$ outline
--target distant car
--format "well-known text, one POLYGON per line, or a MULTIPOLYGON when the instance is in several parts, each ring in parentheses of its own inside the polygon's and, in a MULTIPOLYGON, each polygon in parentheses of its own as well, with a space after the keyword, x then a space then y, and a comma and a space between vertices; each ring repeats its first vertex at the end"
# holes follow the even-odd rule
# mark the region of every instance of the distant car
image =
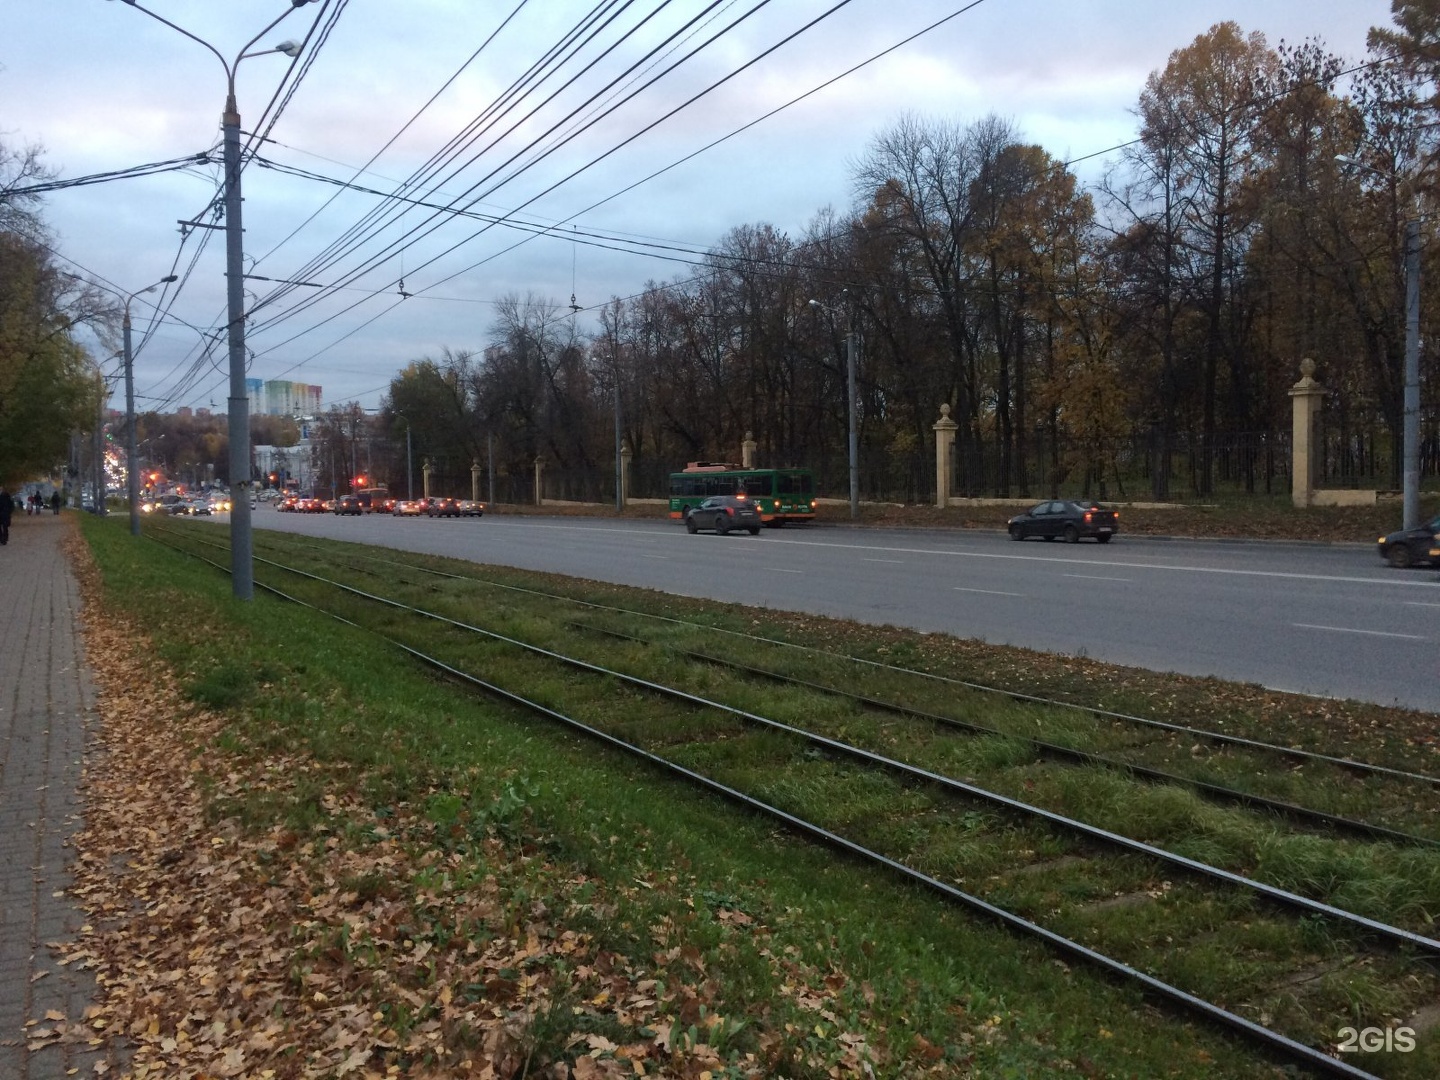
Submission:
POLYGON ((713 529, 717 534, 724 535, 733 529, 745 529, 752 535, 758 535, 762 524, 762 516, 751 501, 734 496, 719 496, 706 497, 698 506, 691 508, 684 518, 688 533, 694 534, 703 529, 713 529))
POLYGON ((1411 529, 1393 532, 1377 540, 1379 556, 1392 567, 1403 568, 1419 565, 1435 565, 1440 562, 1440 516, 1411 529))
POLYGON ((1107 544, 1118 529, 1118 513, 1090 501, 1056 500, 1038 503, 1027 512, 1010 518, 1007 527, 1010 538, 1017 541, 1037 535, 1047 541, 1061 538, 1070 543, 1077 543, 1081 538, 1092 537, 1098 542, 1107 544))
POLYGON ((297 513, 323 513, 326 509, 326 501, 316 496, 298 498, 294 508, 297 513))
POLYGON ((203 515, 208 516, 212 514, 212 508, 210 502, 206 499, 197 498, 186 501, 184 504, 185 509, 179 512, 193 516, 203 515))
POLYGON ((472 500, 460 500, 459 504, 461 516, 470 517, 482 517, 486 508, 485 503, 472 500))
POLYGON ((332 512, 336 515, 347 515, 360 516, 365 512, 360 498, 356 495, 344 495, 336 501, 332 512))
POLYGON ((459 501, 453 498, 445 497, 431 497, 425 501, 425 513, 431 517, 461 517, 459 501))
POLYGON ((426 506, 424 500, 397 500, 391 512, 393 516, 420 516, 424 514, 426 506))

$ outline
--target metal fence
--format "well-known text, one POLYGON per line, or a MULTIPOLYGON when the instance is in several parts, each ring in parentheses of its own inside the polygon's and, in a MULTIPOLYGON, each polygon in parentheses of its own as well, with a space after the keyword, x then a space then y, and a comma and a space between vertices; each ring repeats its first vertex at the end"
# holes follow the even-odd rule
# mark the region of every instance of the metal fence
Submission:
MULTIPOLYGON (((1188 501, 1227 496, 1287 496, 1291 489, 1291 430, 1220 433, 1208 439, 1198 433, 1163 434, 1158 428, 1118 438, 1083 442, 1031 432, 1022 458, 1003 459, 999 447, 990 442, 955 451, 953 498, 1024 498, 1079 497, 1132 501, 1188 501)), ((1316 483, 1323 488, 1398 490, 1391 437, 1387 430, 1345 430, 1332 418, 1322 417, 1319 428, 1316 483)), ((935 495, 934 446, 901 455, 861 446, 858 463, 859 491, 863 502, 932 503, 935 495)), ((609 462, 589 468, 544 468, 542 480, 544 500, 608 504, 615 503, 615 467, 609 462)), ((632 499, 668 498, 669 476, 684 463, 637 457, 629 463, 628 493, 632 499)), ((534 503, 534 469, 512 474, 501 469, 492 479, 487 471, 480 476, 480 498, 505 503, 534 503)), ((817 492, 823 497, 846 499, 849 491, 849 458, 832 452, 805 463, 815 474, 817 492)), ((1434 488, 1440 475, 1440 434, 1422 424, 1421 483, 1434 488)), ((470 473, 432 472, 432 492, 468 496, 472 485, 470 473)))

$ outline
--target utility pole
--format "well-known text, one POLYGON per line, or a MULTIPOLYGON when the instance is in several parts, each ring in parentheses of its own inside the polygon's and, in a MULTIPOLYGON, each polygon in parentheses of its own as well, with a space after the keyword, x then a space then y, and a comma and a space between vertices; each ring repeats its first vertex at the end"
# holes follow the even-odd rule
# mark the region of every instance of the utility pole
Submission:
POLYGON ((853 521, 859 518, 859 487, 858 442, 856 388, 857 357, 858 345, 856 331, 852 325, 847 336, 847 383, 849 486, 850 514, 853 521))
POLYGON ((1420 299, 1420 222, 1416 215, 1406 221, 1404 241, 1406 288, 1405 377, 1403 404, 1403 492, 1402 528, 1409 530, 1420 525, 1419 489, 1420 485, 1419 444, 1419 331, 1420 299))

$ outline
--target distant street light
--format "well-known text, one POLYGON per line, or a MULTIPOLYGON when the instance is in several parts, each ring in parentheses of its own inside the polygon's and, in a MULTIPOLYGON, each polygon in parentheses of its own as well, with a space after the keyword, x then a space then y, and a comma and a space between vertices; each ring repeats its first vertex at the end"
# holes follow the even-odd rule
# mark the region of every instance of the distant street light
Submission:
POLYGON ((235 71, 243 59, 275 52, 294 58, 300 53, 300 44, 287 40, 273 47, 252 52, 246 51, 294 10, 310 0, 290 0, 290 7, 245 44, 232 63, 205 40, 131 0, 122 1, 206 48, 220 60, 227 76, 227 96, 222 116, 225 182, 225 222, 227 245, 227 292, 230 390, 228 405, 228 431, 230 451, 232 593, 239 600, 253 599, 253 544, 250 497, 251 482, 249 422, 249 403, 245 385, 246 367, 241 176, 240 121, 235 95, 235 71))
MULTIPOLYGON (((859 518, 858 440, 856 406, 857 338, 852 324, 847 331, 847 401, 850 516, 853 520, 859 518)), ((809 299, 808 304, 835 317, 836 311, 815 299, 809 299)))
POLYGON ((139 536, 141 531, 140 525, 138 459, 136 440, 136 419, 134 401, 133 355, 132 350, 130 305, 135 297, 155 291, 160 285, 172 283, 179 279, 175 275, 168 275, 156 283, 126 296, 122 323, 126 406, 126 456, 127 490, 130 530, 132 536, 139 536))
MULTIPOLYGON (((1420 224, 1418 210, 1412 191, 1410 214, 1405 224, 1404 241, 1404 266, 1406 295, 1403 424, 1402 529, 1412 529, 1420 525, 1419 492, 1419 322, 1420 300, 1420 224)), ((1388 173, 1346 155, 1336 155, 1336 161, 1371 173, 1389 181, 1399 181, 1407 179, 1396 173, 1388 173)))

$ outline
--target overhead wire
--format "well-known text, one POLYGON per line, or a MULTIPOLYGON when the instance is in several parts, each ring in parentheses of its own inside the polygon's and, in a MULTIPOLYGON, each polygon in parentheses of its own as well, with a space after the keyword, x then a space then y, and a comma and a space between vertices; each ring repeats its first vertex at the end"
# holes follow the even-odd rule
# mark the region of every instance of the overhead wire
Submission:
MULTIPOLYGON (((943 23, 952 19, 963 12, 975 6, 983 0, 975 0, 975 3, 969 4, 958 11, 954 12, 923 30, 906 38, 873 57, 868 60, 849 69, 845 72, 808 91, 804 94, 797 96, 796 98, 782 106, 767 113, 763 116, 756 119, 736 129, 720 139, 716 140, 676 161, 672 163, 664 169, 658 171, 645 178, 630 185, 616 192, 604 200, 594 204, 585 211, 580 211, 575 215, 570 218, 565 219, 566 223, 574 217, 584 213, 617 197, 652 179, 694 157, 738 134, 780 111, 801 100, 812 95, 814 93, 851 73, 860 68, 891 51, 910 41, 924 33, 928 32, 943 23)), ((1092 152, 1092 153, 1069 159, 1067 162, 1060 163, 1055 167, 1067 167, 1076 163, 1105 155, 1135 144, 1139 142, 1139 139, 1134 139, 1103 150, 1092 152)), ((1350 74, 1376 64, 1384 62, 1385 57, 1378 60, 1370 61, 1365 64, 1359 65, 1344 72, 1338 73, 1342 76, 1346 74, 1350 74)), ((495 224, 511 224, 511 222, 507 221, 502 218, 486 226, 481 232, 487 231, 495 224)), ((471 269, 484 263, 497 256, 494 254, 466 269, 471 269)), ((456 275, 451 276, 434 283, 428 288, 432 288, 446 280, 449 280, 456 275)), ((664 258, 670 257, 663 254, 657 251, 653 256, 664 258)), ((1299 87, 1291 87, 1282 92, 1288 93, 1293 92, 1299 87)), ((458 216, 465 214, 467 211, 455 211, 450 211, 458 216)), ((382 315, 393 309, 393 304, 380 313, 382 315)), ((634 253, 647 254, 651 254, 651 252, 643 250, 638 250, 634 253)), ((569 175, 566 179, 573 178, 582 169, 569 175)), ((368 326, 375 319, 371 319, 362 324, 368 326)), ((477 200, 472 200, 467 206, 473 206, 477 200)), ((644 132, 637 132, 632 138, 637 137, 644 132)), ((619 148, 618 146, 609 151, 612 153, 619 148)), ((335 183, 327 178, 326 182, 335 183)), ((691 280, 701 280, 699 277, 691 280)), ((349 332, 344 337, 350 337, 349 332)), ((524 207, 517 207, 516 210, 521 209, 524 207)), ((371 297, 377 293, 370 293, 371 297)), ((269 163, 272 167, 275 163, 269 163)), ((517 226, 523 229, 525 226, 517 226)), ((552 233, 554 228, 552 225, 551 229, 552 233)), ((342 287, 337 285, 335 288, 342 287)), ((327 346, 327 352, 329 347, 334 346, 327 346)), ((302 364, 307 361, 301 361, 302 364)), ((665 119, 662 116, 661 120, 665 119)), ((589 164, 594 164, 594 161, 589 164)), ((590 167, 587 164, 586 168, 590 167)), ((536 198, 541 197, 536 195, 536 198)), ((474 234, 479 236, 479 233, 474 234)), ((675 260, 678 261, 685 261, 683 260, 675 260)), ((655 121, 658 123, 662 121, 655 121)), ((563 222, 556 224, 563 224, 563 222)), ((513 248, 506 250, 513 250, 513 248)), ((288 340, 295 340, 293 338, 288 340)), ((623 143, 619 145, 625 145, 623 143)), ((603 244, 599 246, 605 246, 603 244)))
MULTIPOLYGON (((849 4, 854 0, 840 0, 829 9, 751 59, 668 111, 659 118, 646 125, 617 144, 515 208, 512 213, 527 206, 600 162, 682 110, 688 107, 731 79, 849 4)), ((769 4, 771 0, 759 0, 749 10, 667 68, 660 74, 647 81, 638 89, 627 95, 624 101, 630 100, 709 46, 761 9, 769 4)), ((499 181, 489 190, 474 198, 465 205, 466 209, 495 190, 514 179, 516 175, 533 166, 576 136, 577 131, 544 152, 516 173, 499 181)), ((393 250, 396 244, 392 244, 378 255, 371 256, 365 265, 352 271, 344 280, 348 281, 355 280, 358 274, 381 263, 393 250)), ((422 268, 429 265, 486 232, 491 226, 487 225, 423 263, 422 268)), ((364 301, 357 301, 348 307, 329 316, 316 325, 322 325, 346 313, 364 301)), ((486 179, 493 178, 498 172, 517 159, 518 153, 487 174, 486 179)), ((436 221, 439 215, 432 214, 423 225, 411 230, 409 236, 413 236, 419 229, 436 221)), ((297 306, 301 309, 315 303, 317 298, 308 298, 297 306)), ((479 185, 475 184, 463 194, 462 198, 473 193, 479 185)), ((437 230, 442 225, 436 224, 427 231, 426 236, 437 230)), ((296 339, 292 337, 276 345, 276 349, 296 339)), ((299 312, 292 308, 284 317, 292 317, 299 312)), ((562 122, 568 121, 575 113, 573 109, 562 122)), ((548 135, 554 131, 557 125, 553 125, 544 135, 548 135)), ((267 325, 272 325, 282 320, 273 318, 267 325)), ((407 247, 414 244, 415 240, 411 240, 407 247)), ((619 106, 613 106, 608 112, 619 106)), ((451 220, 447 216, 444 221, 451 220)))
MULTIPOLYGON (((457 134, 453 136, 397 189, 397 193, 415 189, 426 183, 500 117, 504 116, 521 101, 528 85, 538 85, 548 76, 547 69, 556 70, 566 59, 564 52, 577 49, 597 33, 596 24, 607 25, 619 14, 607 14, 621 0, 601 0, 597 5, 550 47, 457 134)), ((364 229, 373 237, 383 225, 372 224, 387 215, 388 203, 382 201, 323 250, 300 267, 291 277, 310 277, 323 273, 322 268, 338 259, 343 249, 352 250, 365 240, 364 229)), ((519 11, 518 7, 426 104, 425 109, 491 44, 519 11)), ((618 12, 628 9, 636 0, 625 0, 618 12)), ((282 298, 286 290, 278 290, 270 302, 282 298)), ((437 190, 443 179, 431 190, 437 190)))
MULTIPOLYGON (((470 156, 468 160, 452 171, 447 179, 455 179, 466 168, 473 164, 507 137, 515 132, 542 109, 567 89, 572 86, 587 72, 627 40, 636 34, 670 4, 673 0, 663 0, 660 4, 642 18, 633 26, 627 30, 614 42, 602 50, 599 55, 585 64, 583 68, 512 124, 498 136, 492 139, 489 144, 470 156)), ((383 257, 380 261, 388 261, 389 255, 394 254, 396 245, 424 230, 422 236, 427 236, 439 229, 449 220, 448 213, 460 199, 464 198, 498 171, 506 167, 514 161, 516 156, 524 153, 556 129, 554 124, 552 127, 538 136, 509 159, 483 177, 464 192, 453 198, 447 211, 433 213, 417 226, 413 226, 407 234, 399 240, 394 241, 377 256, 373 256, 358 268, 349 272, 343 281, 347 283, 357 280, 376 265, 375 259, 383 257)), ((501 112, 465 145, 470 146, 496 122, 515 108, 524 98, 518 98, 508 103, 501 112)), ((578 55, 579 47, 589 41, 595 40, 598 30, 589 33, 588 37, 578 43, 570 53, 572 57, 578 55)), ((312 275, 322 271, 313 262, 307 265, 307 274, 312 275)), ((719 4, 722 0, 713 0, 703 11, 708 11, 719 4)), ((616 16, 608 17, 604 25, 609 26, 618 15, 617 11, 616 16)), ((412 246, 416 241, 412 238, 405 246, 412 246)), ((332 258, 328 265, 333 265, 339 258, 332 258)), ((574 115, 573 111, 559 123, 574 115)), ((390 282, 384 287, 388 289, 395 282, 390 282)), ((762 6, 771 0, 760 0, 762 6)), ((302 301, 301 307, 309 306, 307 302, 302 301)), ((693 22, 700 16, 695 16, 689 21, 693 22)), ((561 58, 557 63, 563 63, 566 58, 561 58)), ((354 250, 357 245, 352 245, 350 250, 354 250)), ((628 2, 622 10, 629 7, 628 2)), ((558 71, 558 65, 553 68, 558 71)))

